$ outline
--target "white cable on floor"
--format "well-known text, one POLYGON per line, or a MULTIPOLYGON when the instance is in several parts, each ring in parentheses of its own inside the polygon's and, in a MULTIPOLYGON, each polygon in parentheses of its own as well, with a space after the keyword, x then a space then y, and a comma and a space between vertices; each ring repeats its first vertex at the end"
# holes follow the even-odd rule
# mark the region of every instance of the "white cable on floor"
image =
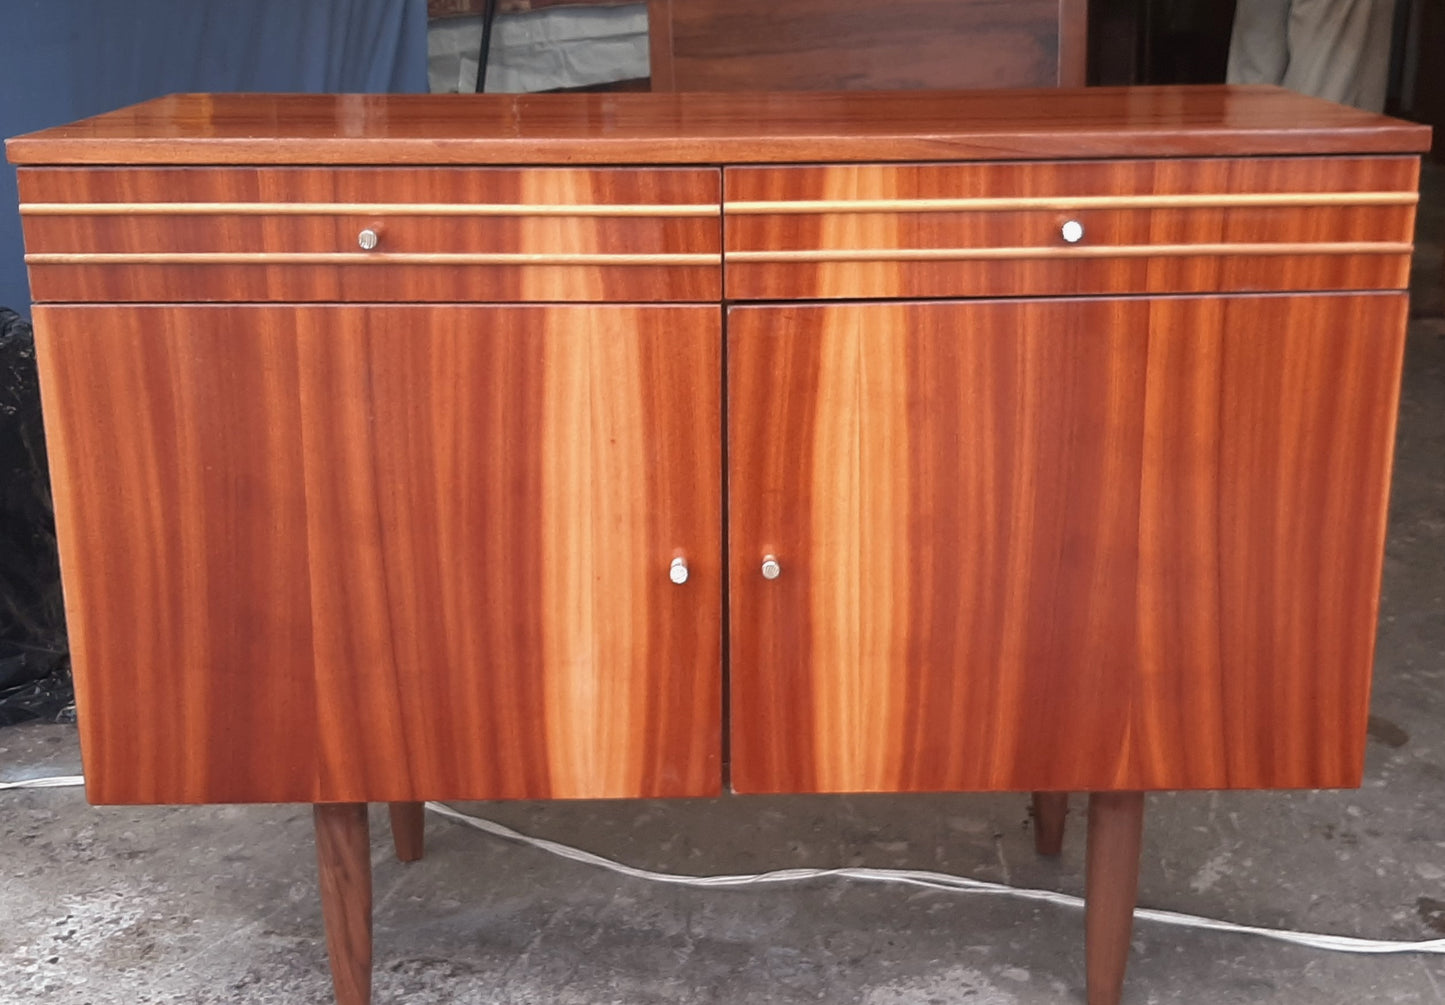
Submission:
MULTIPOLYGON (((602 868, 633 878, 668 884, 702 887, 732 887, 792 882, 831 877, 895 883, 948 891, 1008 896, 1078 908, 1085 906, 1082 898, 1047 890, 1022 888, 928 871, 850 867, 830 869, 804 868, 780 870, 758 874, 702 876, 676 875, 637 868, 553 841, 526 835, 498 823, 463 813, 441 803, 428 802, 424 806, 434 813, 501 838, 519 842, 570 860, 602 868)), ((1175 926, 1252 935, 1318 949, 1359 954, 1420 953, 1445 954, 1445 938, 1411 942, 1379 940, 1251 926, 1164 910, 1136 908, 1135 918, 1175 926)))
POLYGON ((0 790, 32 788, 52 788, 79 787, 84 785, 83 775, 66 775, 64 776, 52 776, 20 781, 0 782, 0 790))
MULTIPOLYGON (((799 868, 752 874, 697 876, 672 874, 638 868, 553 841, 524 834, 499 823, 461 812, 442 803, 426 802, 426 810, 500 838, 522 843, 565 859, 601 868, 632 878, 667 884, 709 888, 755 886, 835 877, 867 881, 887 882, 945 891, 1007 896, 1077 908, 1085 906, 1082 898, 1047 890, 1023 888, 929 871, 853 867, 829 869, 799 868)), ((1424 953, 1445 955, 1445 938, 1411 942, 1382 940, 1258 927, 1163 910, 1136 908, 1134 918, 1181 927, 1251 935, 1317 949, 1358 954, 1424 953)), ((0 790, 83 786, 83 776, 71 775, 0 783, 0 790)))

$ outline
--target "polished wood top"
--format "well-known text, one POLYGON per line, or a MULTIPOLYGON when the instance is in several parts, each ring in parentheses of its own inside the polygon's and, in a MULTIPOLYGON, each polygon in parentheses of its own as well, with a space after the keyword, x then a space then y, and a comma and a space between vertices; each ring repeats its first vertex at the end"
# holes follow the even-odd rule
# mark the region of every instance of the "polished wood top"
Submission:
POLYGON ((7 157, 15 164, 359 164, 770 163, 796 161, 1003 160, 1026 158, 1418 152, 1429 149, 1430 129, 1270 87, 1205 86, 968 91, 686 94, 625 93, 502 95, 174 95, 7 141, 7 157))

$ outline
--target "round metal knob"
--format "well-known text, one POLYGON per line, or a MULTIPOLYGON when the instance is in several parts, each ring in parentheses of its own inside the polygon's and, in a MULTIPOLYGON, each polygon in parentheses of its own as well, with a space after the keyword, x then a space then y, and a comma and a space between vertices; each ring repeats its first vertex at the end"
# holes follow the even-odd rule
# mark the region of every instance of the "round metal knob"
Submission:
POLYGON ((1078 220, 1068 220, 1061 226, 1061 235, 1064 241, 1071 244, 1079 242, 1084 237, 1084 227, 1078 220))
POLYGON ((358 236, 358 244, 361 249, 369 251, 373 249, 377 246, 379 239, 377 232, 369 228, 361 231, 358 236))
POLYGON ((778 560, 775 556, 770 554, 764 556, 761 566, 761 573, 764 578, 768 580, 774 580, 779 577, 781 570, 778 560))
POLYGON ((669 573, 669 577, 672 583, 679 585, 686 583, 689 577, 689 570, 685 559, 681 557, 675 557, 670 564, 669 573))

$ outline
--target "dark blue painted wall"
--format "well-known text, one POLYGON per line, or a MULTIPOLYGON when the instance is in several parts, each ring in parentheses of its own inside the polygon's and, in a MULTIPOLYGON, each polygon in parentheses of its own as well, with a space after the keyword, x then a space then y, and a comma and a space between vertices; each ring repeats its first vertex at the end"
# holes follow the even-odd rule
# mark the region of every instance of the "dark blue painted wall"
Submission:
MULTIPOLYGON (((0 138, 64 123, 168 93, 190 91, 349 92, 418 92, 426 90, 426 0, 0 0, 0 138)), ((0 304, 28 314, 30 297, 24 269, 14 167, 0 168, 0 304)))

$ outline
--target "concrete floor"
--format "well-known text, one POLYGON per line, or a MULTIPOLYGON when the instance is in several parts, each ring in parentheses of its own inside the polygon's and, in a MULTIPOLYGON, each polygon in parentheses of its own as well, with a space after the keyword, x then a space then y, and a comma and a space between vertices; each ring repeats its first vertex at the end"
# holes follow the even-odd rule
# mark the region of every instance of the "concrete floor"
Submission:
MULTIPOLYGON (((835 881, 756 890, 700 891, 637 882, 433 819, 426 860, 404 867, 391 856, 383 815, 373 815, 377 1003, 648 1005, 655 1003, 862 1003, 868 1005, 1075 1005, 1083 1001, 1082 918, 1078 911, 1020 901, 835 881)), ((1429 174, 1392 500, 1366 780, 1361 791, 1159 795, 1148 800, 1140 904, 1261 925, 1408 940, 1445 936, 1445 427, 1445 319, 1440 285, 1445 176, 1429 174)), ((0 1004, 105 1005, 112 1003, 329 1003, 308 807, 89 808, 78 790, 0 792, 0 1004)), ((471 807, 518 828, 653 869, 708 873, 847 864, 921 868, 1076 893, 1082 892, 1082 800, 1076 798, 1063 858, 1042 861, 1033 855, 1024 797, 1015 796, 874 796, 555 804, 529 803, 471 807)), ((1125 1003, 1356 1005, 1367 1002, 1445 1004, 1445 958, 1341 956, 1258 939, 1137 924, 1125 1003)), ((74 728, 31 724, 0 730, 0 779, 79 771, 74 728)))

